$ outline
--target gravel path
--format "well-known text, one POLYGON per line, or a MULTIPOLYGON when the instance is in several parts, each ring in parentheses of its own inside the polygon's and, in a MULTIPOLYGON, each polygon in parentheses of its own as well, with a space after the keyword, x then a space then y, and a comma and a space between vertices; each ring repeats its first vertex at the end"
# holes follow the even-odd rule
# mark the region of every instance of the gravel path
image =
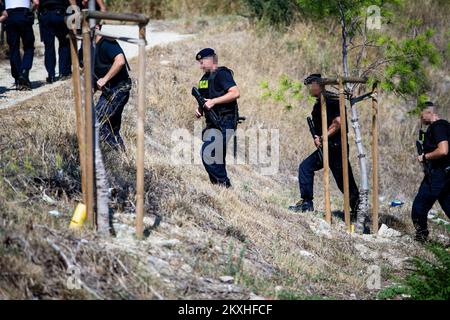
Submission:
MULTIPOLYGON (((36 38, 35 43, 35 55, 33 63, 33 67, 30 73, 30 79, 33 89, 32 91, 16 91, 14 87, 14 80, 11 75, 9 61, 7 60, 0 62, 0 110, 12 107, 17 104, 40 94, 54 90, 61 85, 62 81, 58 81, 50 85, 45 82, 47 75, 44 64, 44 48, 39 36, 38 25, 34 24, 34 30, 36 38)), ((150 24, 147 28, 147 32, 148 48, 159 45, 163 45, 190 37, 190 35, 183 35, 173 32, 159 31, 155 31, 157 26, 150 24)), ((104 26, 103 31, 109 34, 113 34, 117 36, 138 37, 138 27, 125 25, 123 26, 116 25, 112 26, 104 26)), ((138 46, 119 41, 129 61, 138 55, 138 46)), ((55 47, 58 48, 58 43, 55 47)))

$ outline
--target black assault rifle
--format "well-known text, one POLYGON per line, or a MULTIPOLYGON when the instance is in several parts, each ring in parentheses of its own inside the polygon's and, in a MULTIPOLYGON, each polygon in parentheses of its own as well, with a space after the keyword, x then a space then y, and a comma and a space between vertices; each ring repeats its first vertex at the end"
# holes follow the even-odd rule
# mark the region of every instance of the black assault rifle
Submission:
MULTIPOLYGON (((311 117, 307 117, 307 120, 310 131, 313 138, 314 140, 316 135, 317 137, 318 135, 315 129, 314 123, 311 117)), ((323 152, 321 147, 318 147, 320 161, 323 162, 323 152)))
POLYGON ((192 90, 192 95, 197 101, 199 108, 200 111, 204 114, 206 119, 218 128, 220 129, 220 122, 219 118, 216 113, 212 110, 208 110, 205 106, 206 100, 200 93, 198 89, 199 88, 193 87, 192 90))
MULTIPOLYGON (((424 142, 424 133, 421 129, 419 135, 419 140, 416 141, 416 145, 417 151, 419 156, 424 155, 423 140, 424 142)), ((431 181, 431 170, 430 163, 423 157, 422 165, 425 176, 425 178, 429 180, 430 183, 431 181)))

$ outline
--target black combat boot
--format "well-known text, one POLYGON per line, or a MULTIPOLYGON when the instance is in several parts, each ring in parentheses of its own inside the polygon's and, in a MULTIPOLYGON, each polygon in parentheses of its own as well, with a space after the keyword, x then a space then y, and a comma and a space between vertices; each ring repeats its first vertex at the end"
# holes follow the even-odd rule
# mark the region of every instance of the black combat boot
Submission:
POLYGON ((359 198, 355 199, 357 200, 351 199, 351 210, 350 214, 351 222, 356 222, 357 220, 357 216, 360 200, 359 202, 359 198))
POLYGON ((61 75, 59 79, 57 80, 61 81, 65 81, 71 79, 72 75, 70 74, 66 75, 61 75))
POLYGON ((296 212, 313 212, 314 210, 313 201, 311 200, 300 200, 300 201, 295 204, 296 205, 289 206, 288 210, 296 212))
POLYGON ((46 78, 46 82, 49 84, 53 84, 52 83, 56 82, 56 80, 57 80, 55 76, 49 76, 46 78))
POLYGON ((415 241, 416 241, 423 244, 424 243, 426 243, 428 239, 429 231, 427 229, 423 229, 417 228, 416 229, 415 241))
POLYGON ((29 71, 24 69, 18 79, 19 83, 19 90, 30 90, 32 89, 30 80, 29 79, 29 71))

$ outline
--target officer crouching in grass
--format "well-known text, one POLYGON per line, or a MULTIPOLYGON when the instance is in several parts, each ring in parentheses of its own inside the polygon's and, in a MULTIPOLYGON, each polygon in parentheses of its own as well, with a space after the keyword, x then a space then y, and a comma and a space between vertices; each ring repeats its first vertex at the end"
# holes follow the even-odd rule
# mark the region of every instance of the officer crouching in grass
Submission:
MULTIPOLYGON (((201 69, 205 72, 199 83, 199 88, 200 94, 207 100, 204 106, 205 112, 214 112, 219 120, 217 124, 212 123, 206 116, 206 127, 203 132, 202 161, 212 183, 229 188, 231 184, 227 174, 225 161, 227 145, 232 135, 226 133, 234 132, 238 119, 238 107, 237 100, 240 96, 239 90, 233 78, 233 71, 225 67, 218 67, 218 57, 214 50, 210 48, 202 49, 196 56, 196 59, 199 63, 201 69)), ((196 112, 196 117, 199 118, 205 114, 199 107, 196 112)))
MULTIPOLYGON (((102 92, 95 108, 96 114, 100 127, 100 136, 101 140, 114 149, 125 151, 125 147, 124 142, 120 134, 122 115, 124 108, 129 99, 132 83, 127 69, 129 68, 124 52, 116 40, 107 39, 101 36, 97 35, 95 40, 96 44, 94 58, 94 76, 96 88, 102 92)), ((97 25, 96 29, 101 30, 101 26, 97 25)))
POLYGON ((29 73, 32 67, 33 62, 35 37, 33 32, 34 14, 32 10, 30 10, 31 6, 30 0, 5 0, 5 9, 1 13, 0 21, 4 21, 7 40, 10 52, 10 56, 11 74, 15 81, 15 86, 17 90, 31 90, 31 83, 29 79, 29 73), (20 49, 21 40, 23 47, 23 57, 21 56, 20 49))
POLYGON ((66 12, 67 8, 71 5, 76 5, 76 0, 33 0, 33 2, 39 10, 40 36, 45 47, 44 62, 48 75, 46 82, 50 84, 56 81, 56 63, 55 42, 55 38, 57 38, 59 43, 58 53, 59 75, 61 80, 68 79, 71 75, 71 68, 70 45, 69 40, 67 36, 69 32, 68 28, 65 22, 66 12))
POLYGON ((450 219, 450 156, 449 152, 450 130, 450 122, 439 118, 437 111, 438 107, 431 102, 427 102, 426 107, 421 114, 421 124, 429 126, 424 135, 423 146, 423 154, 418 157, 419 162, 423 163, 426 169, 424 178, 421 184, 417 195, 413 203, 412 212, 412 220, 416 230, 416 240, 423 243, 427 240, 429 233, 427 226, 427 219, 428 213, 437 200, 446 214, 450 219))
MULTIPOLYGON (((329 165, 338 187, 343 193, 342 151, 341 146, 340 121, 346 121, 346 117, 340 117, 340 111, 339 100, 330 92, 324 92, 327 109, 327 121, 329 148, 329 165)), ((289 207, 289 211, 300 212, 314 211, 313 200, 313 194, 314 178, 315 172, 323 169, 323 163, 318 149, 316 151, 303 161, 299 167, 299 183, 301 199, 297 204, 289 207)), ((321 106, 320 97, 322 93, 322 88, 320 84, 321 74, 312 74, 305 79, 304 84, 309 86, 310 95, 317 99, 311 114, 315 129, 316 135, 314 139, 315 147, 322 148, 322 129, 321 106)), ((348 169, 349 175, 349 183, 351 215, 352 220, 356 220, 357 209, 359 202, 359 192, 349 163, 348 169)))

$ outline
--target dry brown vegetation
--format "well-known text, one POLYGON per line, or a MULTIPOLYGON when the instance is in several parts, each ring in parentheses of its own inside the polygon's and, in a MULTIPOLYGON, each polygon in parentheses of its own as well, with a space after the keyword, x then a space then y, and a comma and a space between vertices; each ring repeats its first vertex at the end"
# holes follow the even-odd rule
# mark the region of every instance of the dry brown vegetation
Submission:
MULTIPOLYGON (((381 221, 405 234, 396 240, 348 234, 340 218, 335 218, 331 229, 324 225, 322 217, 323 204, 321 174, 316 175, 316 214, 292 214, 286 210, 287 205, 298 199, 298 190, 296 178, 298 163, 314 149, 304 119, 312 107, 305 95, 290 111, 273 101, 261 99, 260 82, 268 79, 273 86, 283 73, 302 80, 304 75, 318 70, 329 76, 339 71, 338 43, 322 40, 309 24, 298 24, 285 34, 256 32, 244 19, 232 17, 221 21, 191 19, 177 22, 179 28, 208 30, 191 40, 149 50, 146 135, 146 213, 147 239, 140 242, 133 238, 135 157, 136 88, 124 115, 123 134, 128 150, 126 154, 105 153, 111 184, 118 190, 111 202, 114 213, 116 237, 100 238, 86 230, 78 234, 67 229, 75 204, 80 201, 80 190, 74 115, 70 83, 65 83, 55 92, 40 96, 16 108, 1 112, 0 145, 0 298, 249 298, 252 293, 269 298, 290 299, 321 298, 375 298, 376 292, 366 287, 367 267, 374 264, 382 268, 383 287, 393 282, 395 276, 403 276, 403 260, 415 254, 425 255, 423 248, 411 241, 412 227, 409 216, 412 199, 422 175, 415 161, 414 141, 418 122, 406 114, 407 105, 398 98, 383 94, 380 115, 381 195, 387 198, 381 205, 381 221), (227 190, 210 185, 202 165, 175 165, 170 162, 172 130, 178 128, 193 130, 195 103, 190 95, 190 89, 202 75, 193 60, 195 52, 206 46, 217 48, 221 63, 233 69, 241 92, 241 114, 249 117, 243 128, 259 127, 280 129, 280 172, 274 176, 261 176, 256 168, 248 165, 230 166, 229 172, 234 188, 227 190), (84 290, 68 290, 67 285, 67 267, 76 265, 86 286, 84 290), (388 200, 399 198, 407 203, 401 208, 388 209, 388 200), (235 284, 230 287, 220 282, 219 276, 233 275, 235 284), (53 204, 43 201, 44 193, 57 201, 53 204), (63 214, 54 218, 48 212, 55 209, 63 214)), ((366 148, 370 145, 369 104, 360 106, 366 148)), ((341 210, 342 198, 333 181, 332 200, 333 210, 341 210)), ((442 227, 433 226, 432 238, 448 242, 448 235, 442 227)), ((352 163, 358 177, 354 152, 351 144, 352 163)), ((131 64, 135 80, 136 65, 131 64)))

